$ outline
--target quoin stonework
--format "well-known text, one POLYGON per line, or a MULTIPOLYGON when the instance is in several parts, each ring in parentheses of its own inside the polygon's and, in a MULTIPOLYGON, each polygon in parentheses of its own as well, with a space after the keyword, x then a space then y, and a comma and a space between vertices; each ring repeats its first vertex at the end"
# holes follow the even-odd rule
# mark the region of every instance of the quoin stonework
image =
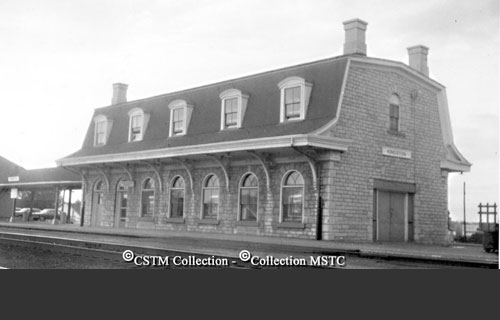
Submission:
POLYGON ((127 84, 113 84, 112 105, 95 109, 82 149, 57 161, 58 165, 79 174, 82 178, 84 201, 83 225, 116 228, 142 228, 151 229, 347 241, 410 241, 441 244, 448 240, 447 181, 449 173, 469 171, 471 165, 454 146, 445 87, 429 77, 428 48, 420 45, 408 48, 409 64, 367 56, 366 34, 367 22, 357 19, 344 22, 345 40, 344 55, 135 101, 127 101, 127 84))

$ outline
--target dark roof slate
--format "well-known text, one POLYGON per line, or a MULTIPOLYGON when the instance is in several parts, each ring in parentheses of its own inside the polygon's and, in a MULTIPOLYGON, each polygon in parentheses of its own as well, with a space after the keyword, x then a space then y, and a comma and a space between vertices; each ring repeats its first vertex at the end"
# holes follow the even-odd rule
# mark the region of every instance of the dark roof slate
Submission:
POLYGON ((263 73, 154 97, 96 109, 93 116, 104 115, 114 122, 107 144, 99 147, 93 147, 94 123, 91 119, 82 149, 66 158, 130 152, 184 146, 278 136, 308 133, 326 124, 335 117, 340 96, 347 61, 347 57, 341 56, 263 73), (301 77, 313 84, 310 101, 305 121, 280 124, 280 91, 277 84, 286 78, 294 76, 301 77), (221 102, 218 94, 230 88, 238 89, 249 96, 246 112, 240 129, 220 130, 221 102), (170 111, 168 107, 169 103, 180 98, 195 106, 186 136, 169 137, 170 111), (129 110, 139 107, 151 115, 150 120, 142 141, 128 143, 129 110))

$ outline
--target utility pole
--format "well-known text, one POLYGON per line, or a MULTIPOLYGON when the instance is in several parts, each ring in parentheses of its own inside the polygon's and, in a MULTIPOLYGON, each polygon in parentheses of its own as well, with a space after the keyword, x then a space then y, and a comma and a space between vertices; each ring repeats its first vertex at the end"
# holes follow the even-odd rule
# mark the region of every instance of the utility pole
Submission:
POLYGON ((464 219, 463 223, 464 227, 464 239, 465 243, 467 241, 466 234, 467 234, 466 229, 466 199, 465 201, 466 193, 466 184, 464 180, 463 189, 463 201, 464 219))

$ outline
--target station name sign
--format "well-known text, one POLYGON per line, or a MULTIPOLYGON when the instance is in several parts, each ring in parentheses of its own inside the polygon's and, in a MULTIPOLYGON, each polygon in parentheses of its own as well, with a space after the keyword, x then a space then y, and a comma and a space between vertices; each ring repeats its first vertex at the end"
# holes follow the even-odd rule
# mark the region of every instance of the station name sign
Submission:
POLYGON ((383 147, 382 150, 382 154, 387 156, 396 157, 400 158, 411 159, 411 151, 407 150, 393 148, 387 147, 383 147))
POLYGON ((8 182, 18 182, 19 180, 19 176, 11 176, 13 177, 8 177, 8 182))

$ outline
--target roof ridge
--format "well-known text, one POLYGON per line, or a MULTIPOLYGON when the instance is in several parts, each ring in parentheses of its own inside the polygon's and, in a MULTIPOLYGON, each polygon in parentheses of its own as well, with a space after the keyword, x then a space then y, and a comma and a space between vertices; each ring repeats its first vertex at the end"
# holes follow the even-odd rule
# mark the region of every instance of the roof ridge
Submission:
POLYGON ((352 55, 342 55, 340 56, 330 57, 298 64, 260 72, 244 76, 238 77, 198 86, 157 95, 140 99, 133 100, 118 104, 99 107, 94 109, 95 111, 99 110, 115 108, 134 103, 142 102, 150 100, 157 99, 177 94, 189 92, 220 85, 240 80, 245 80, 250 79, 256 77, 292 69, 317 64, 329 62, 342 59, 350 57, 352 55))

